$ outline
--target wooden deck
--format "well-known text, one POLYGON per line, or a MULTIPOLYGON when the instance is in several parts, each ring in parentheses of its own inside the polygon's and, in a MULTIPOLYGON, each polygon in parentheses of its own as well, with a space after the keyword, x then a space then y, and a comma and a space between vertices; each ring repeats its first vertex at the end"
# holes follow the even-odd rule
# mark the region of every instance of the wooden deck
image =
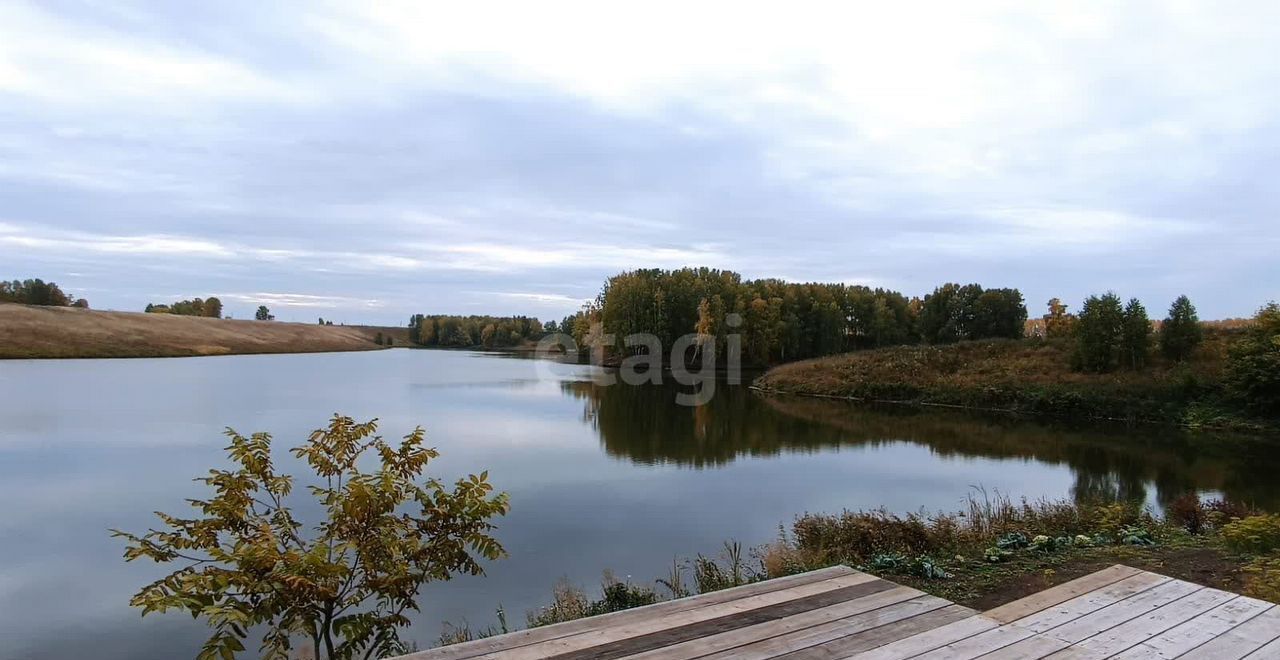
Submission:
POLYGON ((816 658, 907 659, 1133 658, 1280 659, 1280 606, 1118 565, 982 613, 846 567, 836 567, 596 617, 522 631, 403 656, 403 660, 632 658, 637 659, 816 658))

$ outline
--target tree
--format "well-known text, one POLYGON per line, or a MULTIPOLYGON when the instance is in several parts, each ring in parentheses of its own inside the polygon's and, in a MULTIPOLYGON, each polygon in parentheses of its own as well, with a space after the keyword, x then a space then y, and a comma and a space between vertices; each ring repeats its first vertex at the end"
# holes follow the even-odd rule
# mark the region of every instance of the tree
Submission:
POLYGON ((375 342, 376 344, 381 345, 384 343, 383 333, 380 331, 376 333, 375 342))
POLYGON ((197 659, 234 658, 252 626, 262 630, 261 657, 285 660, 291 651, 291 636, 306 636, 315 658, 338 659, 380 657, 404 652, 397 631, 408 623, 404 612, 417 609, 422 584, 460 574, 483 574, 480 559, 495 560, 506 554, 493 535, 491 519, 509 511, 507 494, 494 494, 486 473, 461 478, 450 491, 434 479, 418 480, 438 451, 423 446, 425 436, 420 426, 394 446, 376 435, 376 419, 362 424, 335 414, 327 428, 314 431, 292 454, 308 463, 320 485, 308 487, 324 512, 324 520, 307 531, 287 503, 295 478, 277 472, 272 458, 270 434, 258 433, 245 437, 228 428, 228 454, 234 466, 197 479, 215 491, 209 500, 189 500, 198 513, 190 519, 156 513, 166 528, 137 535, 115 530, 112 535, 126 539, 125 561, 146 557, 159 563, 183 563, 171 574, 143 587, 130 601, 145 614, 178 609, 203 618, 214 630, 197 659), (364 454, 371 453, 376 469, 368 473, 358 467, 364 454))
POLYGON ((220 300, 214 296, 206 300, 199 298, 177 301, 171 304, 148 304, 144 310, 148 313, 167 313, 176 315, 195 316, 214 318, 222 318, 223 306, 220 300))
POLYGON ((919 313, 919 329, 924 340, 930 343, 943 343, 995 337, 1020 338, 1024 335, 1027 313, 1022 295, 1018 289, 985 289, 977 284, 961 285, 949 283, 936 288, 933 293, 925 296, 919 313))
POLYGON ((1259 310, 1244 337, 1233 343, 1229 350, 1225 379, 1230 390, 1250 409, 1259 413, 1274 416, 1280 415, 1280 306, 1274 301, 1259 310))
POLYGON ((14 302, 31 305, 48 306, 67 306, 71 304, 71 297, 62 291, 55 282, 44 282, 41 278, 0 282, 0 301, 14 302))
POLYGON ((1203 339, 1203 333, 1195 308, 1187 296, 1181 295, 1172 303, 1167 317, 1162 323, 1159 340, 1161 351, 1166 357, 1173 360, 1182 361, 1188 358, 1203 339))
POLYGON ((1048 313, 1043 316, 1046 337, 1068 337, 1072 335, 1076 317, 1067 312, 1068 306, 1062 303, 1060 299, 1055 297, 1047 301, 1048 313))
POLYGON ((264 305, 260 305, 255 312, 255 320, 264 320, 269 321, 275 318, 270 312, 268 308, 264 305))
POLYGON ((1131 298, 1123 311, 1121 353, 1121 361, 1128 367, 1132 369, 1139 369, 1145 366, 1150 347, 1151 324, 1144 307, 1137 298, 1131 298))
POLYGON ((1113 370, 1117 363, 1123 336, 1124 315, 1120 299, 1115 293, 1109 292, 1101 296, 1091 296, 1085 300, 1075 326, 1076 351, 1074 356, 1075 366, 1083 371, 1098 372, 1107 372, 1113 370))

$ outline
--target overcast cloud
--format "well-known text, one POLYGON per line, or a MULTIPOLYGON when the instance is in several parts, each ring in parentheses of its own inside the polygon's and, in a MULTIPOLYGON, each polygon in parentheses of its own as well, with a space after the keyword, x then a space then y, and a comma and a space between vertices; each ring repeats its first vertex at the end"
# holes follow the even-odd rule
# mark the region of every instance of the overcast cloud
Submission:
POLYGON ((1071 302, 1107 289, 1142 298, 1156 315, 1179 293, 1189 293, 1204 317, 1244 316, 1280 293, 1280 191, 1280 3, 835 3, 645 3, 623 12, 616 3, 9 2, 0 11, 0 276, 51 278, 99 308, 138 310, 148 302, 217 294, 238 317, 264 302, 282 319, 401 323, 413 312, 564 315, 595 294, 606 276, 627 268, 702 265, 734 269, 747 276, 866 283, 920 295, 945 280, 1022 288, 1034 315, 1052 295, 1071 302))

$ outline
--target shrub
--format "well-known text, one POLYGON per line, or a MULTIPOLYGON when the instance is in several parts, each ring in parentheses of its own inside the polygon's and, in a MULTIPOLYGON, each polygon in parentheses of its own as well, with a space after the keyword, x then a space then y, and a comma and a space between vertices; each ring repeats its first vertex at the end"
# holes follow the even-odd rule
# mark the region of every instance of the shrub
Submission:
POLYGON ((1251 506, 1236 501, 1228 500, 1210 500, 1204 504, 1209 511, 1208 516, 1212 525, 1219 528, 1229 522, 1262 513, 1251 506))
POLYGON ((838 516, 808 514, 796 520, 793 527, 797 545, 832 563, 843 561, 857 563, 878 553, 887 552, 917 553, 929 550, 933 544, 928 526, 919 516, 899 517, 881 510, 868 512, 845 511, 838 516))
POLYGON ((727 565, 722 567, 716 560, 699 554, 693 562, 694 577, 700 593, 706 593, 742 585, 754 579, 747 576, 747 570, 742 555, 742 546, 738 541, 725 542, 723 556, 727 565))
POLYGON ((1189 533, 1195 535, 1200 534, 1207 525, 1210 512, 1197 493, 1187 493, 1173 500, 1166 508, 1166 517, 1169 522, 1180 527, 1189 533))
POLYGON ((655 592, 651 589, 621 581, 614 581, 604 585, 602 599, 592 602, 587 608, 586 616, 593 616, 648 605, 658 601, 655 592))
POLYGON ((1222 534, 1227 545, 1235 551, 1257 554, 1264 554, 1280 548, 1280 514, 1267 514, 1250 516, 1225 524, 1222 528, 1222 534))
POLYGON ((1243 593, 1245 595, 1273 602, 1280 603, 1280 558, 1258 558, 1244 567, 1247 576, 1243 593))
POLYGON ((1280 306, 1273 301, 1259 311, 1245 336, 1231 346, 1226 371, 1226 383, 1233 393, 1246 407, 1255 412, 1267 415, 1280 415, 1280 306))
POLYGON ((578 587, 569 582, 567 578, 561 578, 553 588, 553 599, 551 604, 540 609, 527 612, 526 619, 530 628, 583 618, 588 610, 590 602, 585 593, 578 587))
POLYGON ((198 480, 214 491, 208 500, 187 500, 197 513, 191 519, 156 513, 168 529, 137 535, 115 530, 114 535, 126 539, 125 560, 147 558, 160 563, 178 562, 184 565, 169 575, 143 587, 129 602, 146 613, 180 610, 205 619, 214 630, 198 658, 231 658, 241 651, 251 629, 262 634, 259 656, 276 659, 289 657, 296 634, 307 637, 314 657, 330 659, 402 653, 397 630, 409 623, 403 612, 416 609, 422 584, 460 574, 483 574, 481 561, 506 555, 492 533, 491 518, 508 512, 508 496, 493 493, 486 474, 459 479, 451 491, 436 479, 420 479, 437 450, 424 447, 425 432, 419 427, 394 446, 376 435, 376 419, 362 424, 335 414, 327 428, 314 431, 292 454, 305 461, 321 485, 309 489, 325 519, 308 531, 288 504, 294 478, 276 471, 272 460, 270 435, 261 432, 246 437, 227 429, 232 470, 213 470, 198 480))
POLYGON ((597 600, 590 600, 583 590, 569 582, 566 577, 559 580, 553 589, 553 600, 551 604, 540 609, 527 612, 526 617, 529 627, 538 627, 647 605, 657 602, 657 594, 651 589, 615 579, 610 573, 606 572, 602 584, 602 597, 597 600))

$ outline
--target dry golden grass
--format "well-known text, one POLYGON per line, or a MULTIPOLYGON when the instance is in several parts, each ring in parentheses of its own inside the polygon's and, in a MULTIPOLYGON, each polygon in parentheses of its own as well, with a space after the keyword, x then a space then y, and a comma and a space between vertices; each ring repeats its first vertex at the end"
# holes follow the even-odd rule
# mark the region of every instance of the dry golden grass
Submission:
POLYGON ((0 358, 166 357, 235 354, 374 350, 381 347, 373 342, 378 332, 395 338, 395 345, 408 346, 406 329, 362 326, 325 326, 295 323, 218 319, 161 314, 97 311, 66 307, 40 307, 0 302, 0 358))

